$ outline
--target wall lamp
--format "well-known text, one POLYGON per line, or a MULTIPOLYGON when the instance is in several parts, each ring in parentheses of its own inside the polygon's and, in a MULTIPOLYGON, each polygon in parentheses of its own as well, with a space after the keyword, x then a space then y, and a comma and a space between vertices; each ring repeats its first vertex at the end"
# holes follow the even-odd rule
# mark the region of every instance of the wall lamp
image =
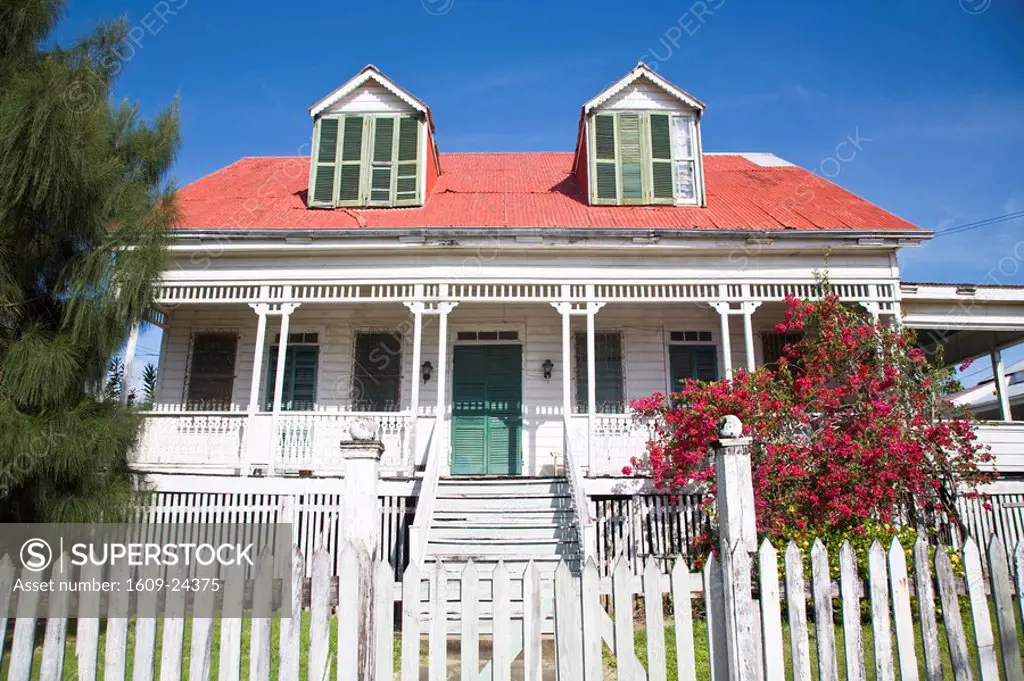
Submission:
POLYGON ((432 363, 429 361, 425 361, 421 366, 421 372, 422 378, 424 383, 427 383, 430 379, 432 375, 433 367, 432 363))
POLYGON ((554 364, 551 359, 546 359, 542 364, 543 375, 546 380, 551 380, 554 364))

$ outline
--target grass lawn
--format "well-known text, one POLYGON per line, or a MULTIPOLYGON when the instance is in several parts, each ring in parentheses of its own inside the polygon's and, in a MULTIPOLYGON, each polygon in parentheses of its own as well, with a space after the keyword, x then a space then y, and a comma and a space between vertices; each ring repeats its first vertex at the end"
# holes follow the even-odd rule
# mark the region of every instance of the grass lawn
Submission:
MULTIPOLYGON (((695 655, 698 680, 710 677, 705 620, 694 620, 695 655)), ((75 650, 74 621, 70 623, 66 645, 63 678, 69 681, 77 680, 77 661, 75 650)), ((310 617, 308 611, 303 613, 300 660, 302 681, 308 681, 308 656, 310 617)), ((863 632, 867 677, 875 679, 872 630, 870 625, 864 625, 863 632)), ((672 681, 677 679, 674 668, 676 663, 674 629, 666 627, 666 653, 669 669, 668 678, 672 681)), ((241 678, 249 678, 249 620, 243 622, 241 678)), ((272 629, 272 678, 276 679, 279 666, 278 653, 279 625, 275 622, 272 629)), ((843 644, 843 627, 837 624, 835 628, 841 680, 845 677, 845 652, 843 644)), ((217 679, 218 673, 220 622, 215 620, 214 631, 212 678, 217 679)), ((191 625, 186 622, 183 650, 183 678, 187 678, 190 653, 191 625)), ((11 620, 5 644, 3 662, 0 666, 0 679, 7 678, 13 624, 11 620)), ((635 635, 636 656, 646 665, 646 631, 638 628, 635 635)), ((41 625, 37 633, 33 677, 37 678, 42 655, 43 630, 41 625)), ((945 678, 953 680, 949 665, 949 656, 944 631, 940 625, 940 644, 946 670, 945 678)), ((792 678, 790 654, 789 626, 784 624, 784 647, 787 675, 792 678)), ((962 603, 969 650, 973 649, 973 628, 969 616, 969 605, 962 603)), ((809 623, 811 642, 811 660, 813 677, 817 679, 817 667, 814 623, 809 623)), ((128 679, 131 675, 134 646, 134 626, 129 631, 127 658, 128 679)), ((335 661, 337 619, 331 619, 330 660, 335 661)), ((399 668, 401 637, 397 633, 394 640, 395 670, 399 668)), ((99 670, 97 678, 102 678, 104 633, 101 629, 99 648, 99 670)), ((608 670, 615 669, 615 661, 606 649, 605 665, 608 670)), ((979 678, 975 650, 971 657, 975 678, 979 678)), ((424 638, 421 650, 421 666, 426 664, 426 647, 424 638)), ((1018 641, 1020 649, 1024 655, 1024 635, 1018 630, 1018 641)), ((921 650, 921 631, 916 625, 917 649, 921 650)), ((454 653, 458 650, 458 643, 450 639, 449 650, 454 653)), ((918 664, 923 678, 923 655, 918 652, 918 664)), ((157 639, 158 651, 161 642, 162 626, 158 626, 157 639)), ((158 653, 156 678, 159 678, 160 661, 158 653)), ((333 666, 329 678, 336 678, 333 666)))

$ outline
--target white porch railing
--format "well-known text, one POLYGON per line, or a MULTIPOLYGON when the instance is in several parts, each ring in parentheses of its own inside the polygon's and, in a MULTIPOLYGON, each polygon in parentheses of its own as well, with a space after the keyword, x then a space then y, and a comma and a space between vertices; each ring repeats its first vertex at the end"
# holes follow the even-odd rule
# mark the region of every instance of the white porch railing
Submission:
MULTIPOLYGON (((647 427, 637 422, 631 413, 624 414, 599 414, 594 417, 594 442, 589 458, 589 476, 609 476, 620 475, 624 466, 630 465, 632 457, 644 457, 650 433, 647 427)), ((587 462, 586 448, 588 415, 583 414, 572 416, 570 420, 571 442, 580 444, 573 449, 583 464, 587 462)))
MULTIPOLYGON (((338 445, 340 441, 350 439, 349 428, 356 422, 368 420, 374 423, 385 448, 380 464, 382 470, 389 471, 405 470, 407 466, 404 443, 410 424, 409 415, 403 412, 359 412, 355 413, 289 412, 280 414, 277 426, 277 434, 273 441, 275 448, 273 452, 275 471, 286 473, 305 471, 328 473, 343 471, 344 463, 338 445)), ((272 414, 265 417, 273 419, 272 414)))
POLYGON ((152 412, 146 414, 142 434, 132 458, 133 465, 137 468, 152 471, 192 470, 199 473, 234 473, 239 470, 247 415, 241 412, 206 412, 198 413, 176 412, 152 412))
MULTIPOLYGON (((146 413, 144 430, 132 459, 136 469, 159 472, 234 474, 248 466, 273 467, 274 473, 287 474, 337 475, 344 471, 337 443, 348 437, 348 428, 355 420, 368 419, 377 425, 385 447, 380 469, 390 473, 411 472, 415 464, 424 464, 423 453, 429 442, 435 419, 419 419, 420 433, 416 440, 417 452, 409 451, 408 443, 413 423, 407 412, 284 412, 279 417, 276 434, 272 433, 273 415, 263 412, 252 418, 242 411, 200 412, 162 411, 146 413)), ((587 415, 570 416, 568 438, 578 470, 587 470, 589 476, 617 476, 633 457, 644 457, 650 429, 635 421, 631 414, 602 414, 595 416, 593 448, 587 456, 587 415)), ((1024 473, 1024 422, 985 422, 977 425, 979 441, 990 446, 996 469, 1003 473, 1024 473)))
POLYGON ((139 471, 185 473, 238 474, 254 466, 273 469, 275 474, 337 475, 343 472, 345 466, 337 443, 349 437, 348 429, 354 422, 367 419, 374 423, 385 446, 380 469, 386 472, 409 472, 412 468, 405 445, 411 425, 409 414, 402 412, 286 412, 279 415, 275 431, 273 414, 261 413, 251 416, 243 412, 203 412, 157 411, 145 413, 143 432, 132 458, 132 465, 139 471))

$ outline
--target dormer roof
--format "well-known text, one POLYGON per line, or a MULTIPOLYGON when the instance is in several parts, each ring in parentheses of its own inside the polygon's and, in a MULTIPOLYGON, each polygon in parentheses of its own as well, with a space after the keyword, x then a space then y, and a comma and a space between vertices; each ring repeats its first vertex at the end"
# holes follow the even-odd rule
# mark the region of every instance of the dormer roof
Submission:
POLYGON ((584 115, 589 114, 592 109, 599 107, 616 95, 622 92, 630 85, 641 79, 645 79, 658 87, 690 108, 695 109, 698 113, 702 113, 706 107, 704 103, 663 78, 641 60, 631 71, 618 81, 610 85, 593 98, 583 105, 582 111, 584 115))
POLYGON ((327 95, 309 108, 310 116, 314 118, 321 114, 334 104, 338 102, 364 85, 371 82, 385 89, 419 113, 424 114, 433 133, 434 129, 433 118, 429 107, 421 100, 399 86, 392 80, 386 76, 373 64, 367 64, 359 73, 327 95))

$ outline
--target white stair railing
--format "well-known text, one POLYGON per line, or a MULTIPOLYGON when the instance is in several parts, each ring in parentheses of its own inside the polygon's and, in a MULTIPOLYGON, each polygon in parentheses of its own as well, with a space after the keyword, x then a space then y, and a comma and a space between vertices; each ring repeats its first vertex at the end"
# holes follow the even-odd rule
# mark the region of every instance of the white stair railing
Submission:
POLYGON ((409 529, 410 547, 410 558, 418 565, 422 566, 425 561, 429 527, 432 519, 439 483, 441 468, 441 458, 440 451, 431 456, 434 437, 438 437, 440 430, 438 426, 442 419, 436 419, 425 444, 427 455, 426 468, 416 506, 415 514, 413 522, 409 529))
POLYGON ((570 491, 575 521, 579 536, 581 569, 589 557, 596 557, 596 526, 591 516, 589 503, 583 485, 583 472, 580 455, 574 451, 574 440, 571 436, 570 421, 567 418, 564 422, 564 468, 570 491))

